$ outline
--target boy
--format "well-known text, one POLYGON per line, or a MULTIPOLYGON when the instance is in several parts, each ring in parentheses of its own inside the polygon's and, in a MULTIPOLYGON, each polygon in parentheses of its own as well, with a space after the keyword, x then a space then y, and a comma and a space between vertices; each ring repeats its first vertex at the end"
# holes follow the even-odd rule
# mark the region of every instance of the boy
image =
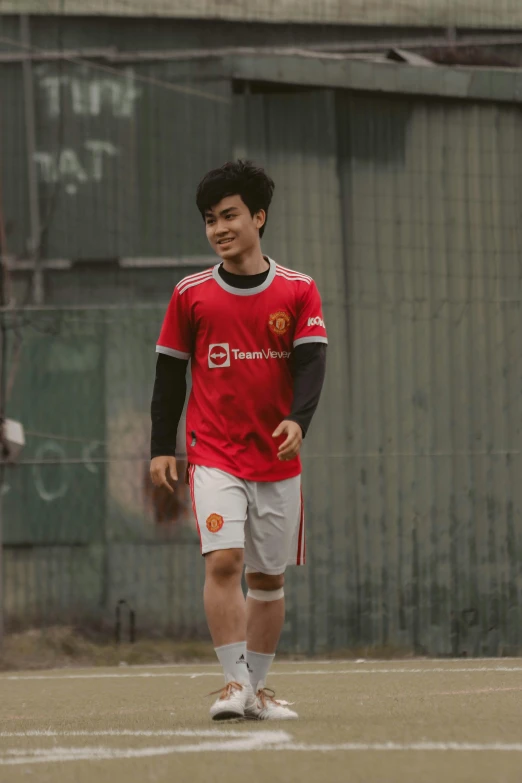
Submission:
POLYGON ((287 565, 305 563, 304 515, 302 505, 300 447, 318 403, 325 373, 327 339, 319 293, 311 277, 282 267, 261 253, 261 241, 275 184, 263 170, 246 161, 236 161, 209 172, 198 185, 196 203, 205 223, 207 239, 221 261, 212 268, 185 278, 176 286, 166 314, 157 345, 158 358, 152 403, 151 476, 154 484, 171 490, 176 477, 175 440, 186 392, 186 364, 191 359, 192 386, 187 413, 187 440, 188 480, 205 563, 204 605, 210 633, 225 676, 225 685, 209 712, 215 721, 241 717, 262 720, 298 718, 287 702, 279 701, 264 687, 284 622, 284 573, 287 565), (246 601, 240 588, 244 564, 248 589, 246 601))

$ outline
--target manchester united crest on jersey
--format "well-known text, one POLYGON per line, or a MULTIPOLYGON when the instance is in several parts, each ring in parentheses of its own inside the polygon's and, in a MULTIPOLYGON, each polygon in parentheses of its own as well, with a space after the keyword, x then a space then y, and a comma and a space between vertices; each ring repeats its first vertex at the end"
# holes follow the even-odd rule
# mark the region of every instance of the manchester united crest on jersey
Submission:
POLYGON ((287 332, 291 321, 290 315, 285 311, 281 310, 271 314, 268 323, 270 330, 275 334, 281 336, 287 332))
POLYGON ((206 526, 208 530, 212 533, 216 533, 220 531, 224 524, 224 520, 222 516, 216 513, 212 513, 214 514, 209 515, 206 521, 206 526))

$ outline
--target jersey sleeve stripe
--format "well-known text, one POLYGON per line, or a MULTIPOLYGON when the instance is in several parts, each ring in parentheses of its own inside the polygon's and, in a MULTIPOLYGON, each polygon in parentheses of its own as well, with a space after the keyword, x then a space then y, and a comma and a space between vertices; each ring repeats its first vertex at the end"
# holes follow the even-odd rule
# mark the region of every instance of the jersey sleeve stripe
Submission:
POLYGON ((191 275, 188 275, 181 280, 177 283, 176 288, 180 288, 186 284, 184 283, 191 283, 192 281, 204 276, 212 272, 213 267, 210 267, 210 269, 202 269, 201 272, 195 272, 191 275))
POLYGON ((178 350, 166 347, 167 346, 156 345, 156 352, 164 354, 170 356, 174 358, 186 360, 190 359, 191 354, 187 352, 178 351, 178 350))
POLYGON ((186 291, 191 288, 214 278, 211 272, 210 274, 205 275, 207 276, 189 283, 178 289, 180 295, 186 291))
POLYGON ((312 282, 312 278, 306 275, 299 273, 294 273, 287 270, 283 268, 279 268, 276 270, 276 274, 283 275, 290 279, 298 279, 303 280, 307 282, 312 282))
POLYGON ((212 274, 212 270, 210 269, 199 273, 185 277, 175 286, 179 289, 182 288, 186 285, 196 281, 200 279, 205 278, 212 274))
POLYGON ((200 279, 205 278, 212 274, 212 269, 207 269, 202 272, 193 274, 186 277, 181 280, 176 286, 178 290, 195 281, 200 279))
POLYGON ((276 271, 285 274, 290 277, 297 278, 301 278, 306 280, 312 283, 312 277, 303 273, 283 267, 279 265, 276 265, 276 271))
POLYGON ((277 271, 281 271, 294 276, 299 276, 304 277, 311 280, 311 276, 297 270, 290 269, 280 265, 276 265, 276 267, 277 271))
POLYGON ((328 344, 328 338, 323 336, 311 336, 307 337, 303 337, 296 339, 293 343, 293 348, 301 344, 314 343, 314 342, 328 344))
POLYGON ((311 284, 312 280, 311 278, 301 277, 297 276, 293 277, 277 270, 276 275, 285 279, 291 282, 303 282, 309 285, 311 284))

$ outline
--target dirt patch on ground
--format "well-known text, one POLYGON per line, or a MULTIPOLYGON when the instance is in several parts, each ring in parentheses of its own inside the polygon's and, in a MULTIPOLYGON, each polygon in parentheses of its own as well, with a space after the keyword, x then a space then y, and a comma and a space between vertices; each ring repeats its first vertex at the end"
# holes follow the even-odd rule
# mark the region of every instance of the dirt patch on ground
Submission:
MULTIPOLYGON (((33 629, 7 635, 0 653, 0 671, 45 669, 67 667, 145 665, 200 662, 217 662, 211 641, 191 640, 182 641, 169 638, 151 638, 139 639, 134 644, 126 643, 117 644, 98 633, 87 633, 71 626, 57 626, 44 629, 33 629)), ((407 649, 382 646, 339 650, 314 656, 323 660, 350 659, 402 659, 414 657, 407 649)), ((278 660, 311 660, 310 656, 278 653, 278 660)))
POLYGON ((72 627, 52 627, 44 630, 30 630, 6 636, 3 648, 0 652, 0 671, 17 670, 28 670, 78 666, 106 666, 173 663, 199 661, 215 661, 215 654, 210 642, 200 641, 177 641, 170 639, 141 639, 132 644, 128 643, 117 644, 111 642, 88 638, 72 627))

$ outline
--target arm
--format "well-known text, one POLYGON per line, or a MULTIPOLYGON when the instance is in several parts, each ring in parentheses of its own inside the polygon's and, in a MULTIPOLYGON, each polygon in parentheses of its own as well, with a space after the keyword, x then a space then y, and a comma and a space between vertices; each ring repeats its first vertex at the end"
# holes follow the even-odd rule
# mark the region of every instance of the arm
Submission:
POLYGON ((175 449, 177 432, 184 405, 186 394, 186 372, 188 360, 180 359, 158 353, 156 368, 156 373, 151 406, 151 459, 161 456, 175 456, 175 449))
POLYGON ((175 452, 177 431, 182 413, 186 394, 186 368, 189 360, 176 358, 159 353, 157 361, 155 381, 151 405, 151 461, 150 472, 153 483, 159 487, 164 486, 168 491, 173 491, 172 482, 178 480, 175 452))
POLYGON ((292 409, 289 415, 279 426, 274 433, 274 438, 286 433, 286 440, 279 446, 278 457, 281 461, 295 458, 299 452, 300 448, 318 404, 325 376, 327 344, 321 343, 305 343, 297 346, 294 351, 294 397, 292 409))
POLYGON ((318 404, 324 381, 326 369, 326 363, 327 345, 323 343, 307 343, 296 346, 294 353, 294 397, 292 409, 287 419, 299 423, 304 439, 318 404))
POLYGON ((176 435, 184 404, 186 393, 186 369, 192 346, 191 318, 187 300, 183 300, 178 285, 174 291, 164 319, 156 348, 158 355, 151 409, 152 428, 151 433, 151 459, 150 472, 153 483, 173 492, 172 482, 177 480, 177 472, 175 455, 176 435))
POLYGON ((288 417, 276 429, 272 436, 277 437, 285 432, 287 438, 278 448, 278 459, 283 460, 293 459, 298 455, 303 438, 308 428, 318 403, 325 375, 327 337, 323 316, 321 299, 315 283, 311 280, 310 284, 304 284, 300 296, 299 307, 293 345, 294 349, 294 399, 292 409, 288 417))

